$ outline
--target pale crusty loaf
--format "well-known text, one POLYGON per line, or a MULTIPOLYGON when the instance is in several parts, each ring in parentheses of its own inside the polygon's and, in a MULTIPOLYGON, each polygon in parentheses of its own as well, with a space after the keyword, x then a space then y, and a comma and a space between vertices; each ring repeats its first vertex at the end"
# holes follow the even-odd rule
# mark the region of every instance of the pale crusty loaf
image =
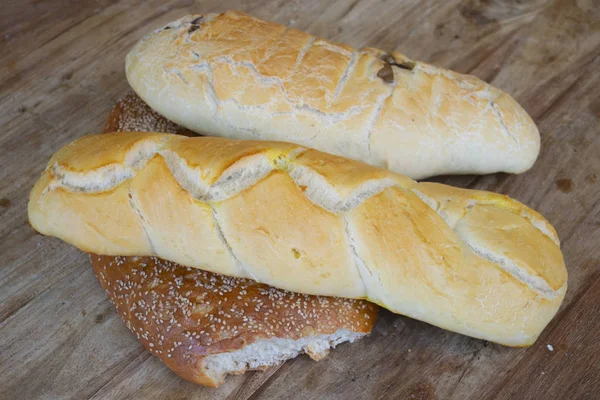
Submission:
POLYGON ((241 12, 231 11, 221 14, 191 15, 175 21, 143 38, 127 56, 126 71, 129 84, 150 106, 171 120, 194 131, 231 138, 288 141, 389 169, 416 179, 440 174, 509 172, 520 173, 530 168, 539 154, 540 140, 536 126, 526 112, 507 94, 471 76, 463 75, 412 60, 398 52, 387 53, 373 48, 359 49, 337 44, 285 26, 259 20, 241 12))
MULTIPOLYGON (((340 343, 361 338, 370 332, 377 317, 378 307, 367 301, 297 294, 255 283, 246 279, 234 278, 182 266, 153 257, 91 256, 91 261, 96 275, 129 328, 147 349, 183 378, 202 385, 217 386, 223 382, 226 375, 242 373, 248 370, 266 368, 304 352, 317 361, 325 357, 330 349, 340 343)), ((115 106, 104 127, 104 132, 152 130, 174 133, 193 134, 165 119, 150 108, 134 93, 128 93, 115 106)))
POLYGON ((148 350, 184 379, 203 385, 215 387, 223 383, 226 374, 237 374, 274 365, 305 352, 313 359, 319 360, 326 356, 330 348, 342 342, 357 340, 370 332, 377 317, 378 307, 365 301, 298 294, 274 288, 245 279, 232 278, 182 266, 152 257, 90 256, 95 273, 126 324, 148 350))
POLYGON ((367 299, 400 314, 404 314, 453 331, 509 345, 530 345, 557 311, 566 291, 567 274, 555 230, 540 214, 505 196, 429 183, 418 184, 408 178, 354 161, 282 142, 246 141, 149 133, 117 133, 82 137, 56 153, 30 195, 29 220, 40 233, 56 236, 90 253, 113 255, 153 255, 185 265, 227 275, 246 278, 299 293, 367 299))

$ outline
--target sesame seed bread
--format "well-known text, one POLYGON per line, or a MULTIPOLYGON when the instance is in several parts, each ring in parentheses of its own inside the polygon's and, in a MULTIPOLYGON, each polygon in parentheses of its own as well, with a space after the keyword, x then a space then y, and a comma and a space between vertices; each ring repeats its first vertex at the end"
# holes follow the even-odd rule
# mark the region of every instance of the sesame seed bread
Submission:
POLYGON ((378 314, 378 307, 366 301, 297 294, 263 285, 247 279, 232 278, 179 265, 153 257, 92 256, 91 261, 98 279, 128 327, 148 350, 182 378, 202 385, 215 387, 221 384, 227 374, 239 374, 249 370, 264 369, 306 352, 315 361, 326 357, 330 348, 347 341, 352 342, 370 333, 378 314))
MULTIPOLYGON (((90 256, 94 272, 126 324, 147 349, 183 378, 202 385, 215 387, 221 384, 227 374, 239 374, 252 369, 264 369, 306 352, 314 361, 324 358, 330 349, 343 342, 352 342, 370 333, 378 314, 378 306, 365 301, 302 295, 261 285, 246 279, 232 278, 179 265, 153 257, 90 256)), ((156 131, 193 135, 188 131, 167 120, 152 110, 134 93, 130 92, 119 101, 111 113, 104 127, 104 132, 123 131, 156 131)))
POLYGON ((506 93, 472 76, 464 75, 413 60, 398 52, 387 53, 375 48, 356 49, 350 46, 337 44, 279 24, 263 21, 238 11, 229 11, 221 14, 188 15, 146 35, 129 53, 126 60, 126 73, 130 85, 144 101, 167 118, 196 132, 239 139, 282 140, 362 161, 418 179, 433 175, 474 173, 479 174, 498 172, 520 173, 530 168, 538 156, 540 145, 538 130, 528 114, 506 93))
POLYGON ((110 113, 105 123, 103 130, 104 133, 121 132, 157 132, 170 133, 188 136, 197 136, 193 132, 174 123, 168 120, 149 107, 135 92, 130 91, 121 98, 110 113))
POLYGON ((500 194, 455 188, 433 183, 418 183, 404 176, 359 162, 284 142, 247 141, 143 132, 84 136, 55 153, 33 190, 29 202, 29 221, 40 233, 56 236, 90 253, 111 255, 160 257, 186 266, 255 281, 299 293, 365 299, 397 312, 456 332, 512 346, 531 345, 558 310, 567 288, 567 273, 555 230, 541 215, 518 202, 500 194))

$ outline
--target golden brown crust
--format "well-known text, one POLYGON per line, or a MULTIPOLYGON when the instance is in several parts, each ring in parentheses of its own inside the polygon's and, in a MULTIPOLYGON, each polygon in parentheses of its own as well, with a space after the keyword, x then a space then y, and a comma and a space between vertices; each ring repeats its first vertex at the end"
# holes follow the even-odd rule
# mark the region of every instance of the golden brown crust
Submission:
POLYGON ((556 312, 565 294, 567 274, 556 233, 538 213, 505 196, 432 184, 420 184, 392 172, 287 143, 242 141, 205 137, 189 138, 175 135, 138 133, 115 133, 82 138, 57 153, 30 196, 29 213, 31 224, 42 233, 57 236, 87 251, 105 254, 154 255, 188 266, 237 277, 252 278, 266 284, 299 293, 367 299, 394 311, 464 334, 510 345, 530 345, 556 312))
MULTIPOLYGON (((268 340, 274 338, 294 340, 317 335, 330 335, 342 329, 358 333, 369 334, 377 317, 378 307, 365 301, 297 294, 263 285, 246 279, 232 278, 182 266, 153 257, 135 257, 101 256, 91 254, 91 260, 96 275, 128 327, 151 353, 155 355, 182 378, 207 386, 216 386, 221 383, 205 368, 204 361, 207 356, 239 350, 260 340, 268 340)), ((324 355, 318 352, 312 355, 309 349, 308 354, 317 359, 324 355)))
POLYGON ((373 48, 355 49, 350 46, 337 44, 285 26, 260 20, 238 11, 229 11, 222 14, 189 15, 149 34, 137 44, 127 56, 126 71, 130 85, 150 106, 168 118, 196 132, 241 139, 285 140, 390 169, 416 179, 432 175, 458 173, 522 172, 531 167, 538 155, 540 140, 536 126, 524 110, 507 94, 474 77, 455 73, 413 60, 398 52, 387 53, 373 48))

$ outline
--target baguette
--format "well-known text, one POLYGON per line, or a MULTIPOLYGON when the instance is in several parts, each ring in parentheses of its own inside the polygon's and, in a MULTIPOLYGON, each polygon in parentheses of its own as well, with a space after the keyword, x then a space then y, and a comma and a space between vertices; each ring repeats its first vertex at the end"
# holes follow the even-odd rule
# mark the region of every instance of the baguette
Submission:
MULTIPOLYGON (((185 379, 201 385, 216 387, 223 383, 227 374, 241 374, 248 370, 263 369, 304 353, 317 361, 327 356, 330 349, 343 342, 353 342, 370 333, 377 318, 378 307, 367 301, 306 295, 280 290, 245 279, 234 278, 186 267, 153 257, 133 257, 89 255, 95 274, 128 327, 147 349, 178 375, 185 379)), ((152 110, 135 93, 128 93, 115 106, 104 127, 104 132, 152 130, 190 135, 194 134, 165 119, 152 110)))
POLYGON ((357 49, 318 38, 301 31, 258 19, 237 11, 229 11, 222 14, 190 15, 173 22, 143 38, 126 57, 126 71, 129 84, 145 102, 167 118, 196 132, 232 138, 287 141, 358 160, 404 174, 414 179, 443 174, 481 174, 499 172, 520 173, 530 168, 536 160, 541 145, 538 130, 528 114, 507 94, 471 76, 463 75, 413 60, 398 52, 387 53, 373 48, 357 49))
POLYGON ((567 274, 556 232, 542 216, 518 202, 498 194, 454 188, 434 183, 416 183, 407 177, 344 158, 282 142, 248 141, 139 132, 93 135, 80 138, 56 153, 32 191, 29 203, 29 221, 40 233, 56 236, 88 252, 107 255, 157 256, 183 265, 256 281, 298 293, 366 299, 394 311, 453 331, 508 345, 520 346, 531 345, 556 312, 567 288, 567 274))

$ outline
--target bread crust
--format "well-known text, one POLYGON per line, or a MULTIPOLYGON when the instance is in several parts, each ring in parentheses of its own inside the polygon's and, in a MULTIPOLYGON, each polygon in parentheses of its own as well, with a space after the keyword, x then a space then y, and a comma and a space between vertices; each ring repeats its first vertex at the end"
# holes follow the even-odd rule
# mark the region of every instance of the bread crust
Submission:
MULTIPOLYGON (((262 340, 270 341, 275 338, 292 341, 323 335, 332 335, 341 330, 346 330, 359 336, 369 334, 378 314, 378 306, 365 301, 297 294, 274 288, 245 279, 232 278, 182 266, 153 257, 101 256, 90 254, 95 274, 128 327, 148 350, 182 378, 202 385, 215 387, 223 383, 224 375, 210 370, 206 362, 211 356, 235 352, 262 340)), ((306 348, 303 350, 316 361, 325 357, 328 350, 306 348)), ((244 367, 227 373, 238 374, 257 367, 244 367)), ((269 367, 268 363, 257 368, 269 367)))
POLYGON ((111 255, 153 255, 194 268, 257 281, 297 293, 367 299, 388 309, 460 333, 513 346, 530 345, 555 314, 566 292, 567 273, 555 231, 541 215, 506 196, 430 183, 419 184, 406 177, 351 160, 282 142, 244 141, 150 133, 114 133, 81 138, 57 152, 33 190, 29 204, 29 219, 38 232, 59 237, 87 252, 111 255))
POLYGON ((519 174, 532 166, 539 152, 540 140, 537 128, 526 112, 506 93, 472 76, 464 75, 413 60, 398 52, 387 53, 374 48, 356 49, 347 45, 337 44, 285 26, 260 20, 238 11, 229 11, 221 14, 188 15, 145 36, 127 55, 126 68, 128 81, 137 94, 153 108, 171 120, 196 132, 239 139, 283 140, 383 167, 416 179, 443 174, 510 172, 519 174))

